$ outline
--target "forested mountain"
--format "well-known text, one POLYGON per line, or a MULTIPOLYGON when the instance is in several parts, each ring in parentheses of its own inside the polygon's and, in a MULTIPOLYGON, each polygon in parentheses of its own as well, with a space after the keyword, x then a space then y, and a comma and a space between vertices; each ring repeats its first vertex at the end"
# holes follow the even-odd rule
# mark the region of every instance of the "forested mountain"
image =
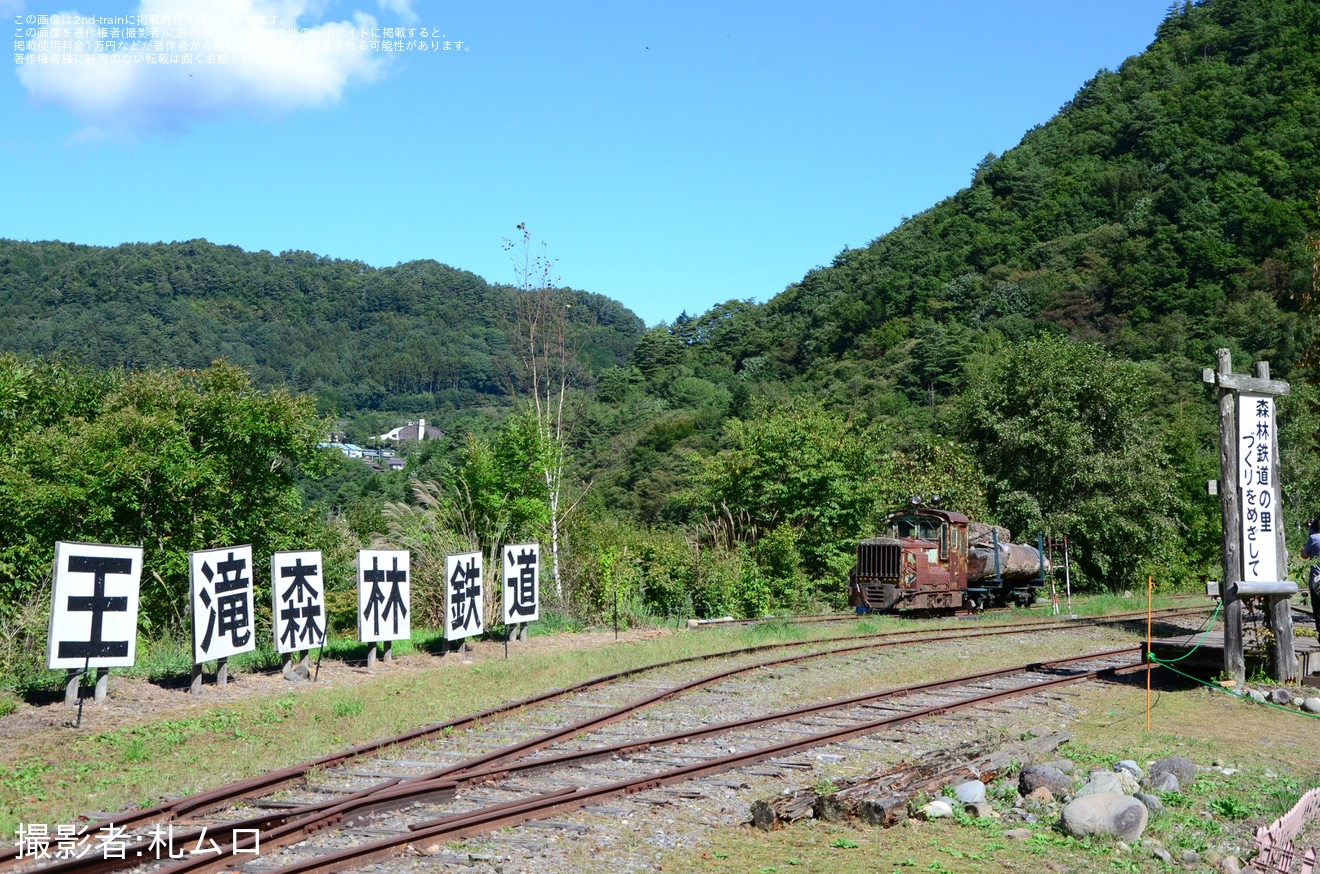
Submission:
POLYGON ((861 249, 848 249, 763 305, 733 301, 646 333, 628 368, 601 377, 601 400, 587 430, 597 445, 609 439, 611 463, 590 470, 597 489, 646 519, 692 524, 731 509, 761 533, 783 520, 756 501, 734 507, 682 471, 686 461, 726 457, 728 472, 750 461, 744 432, 725 425, 805 397, 864 429, 878 452, 899 452, 909 468, 954 470, 961 452, 984 496, 964 501, 1018 531, 1069 533, 1085 543, 1087 571, 1112 585, 1134 582, 1139 562, 1215 574, 1219 513, 1203 483, 1217 475, 1210 394, 1198 379, 1219 346, 1229 347, 1239 372, 1262 358, 1298 389, 1284 407, 1286 498, 1294 520, 1315 512, 1314 431, 1302 362, 1317 336, 1307 305, 1314 265, 1307 234, 1320 226, 1320 5, 1310 0, 1211 0, 1174 4, 1147 51, 1095 76, 1049 121, 1026 133, 1018 147, 978 163, 967 187, 861 249), (1017 450, 1001 443, 1007 421, 1016 429, 1017 450), (1092 345, 1079 352, 1048 338, 1092 345), (1118 559, 1122 540, 1140 544, 1118 559))
MULTIPOLYGON (((1188 584, 1218 572, 1219 510, 1205 483, 1219 475, 1213 393, 1199 381, 1218 347, 1229 347, 1239 373, 1263 358, 1295 391, 1279 403, 1284 509, 1291 540, 1301 519, 1320 512, 1320 445, 1313 296, 1320 158, 1320 5, 1313 0, 1212 0, 1174 5, 1147 51, 1085 83, 1071 102, 1002 156, 987 155, 972 171, 968 186, 863 248, 846 250, 764 304, 733 300, 647 331, 622 305, 585 292, 556 291, 579 353, 572 397, 497 420, 473 412, 498 400, 518 357, 508 331, 522 293, 428 261, 381 270, 303 253, 252 254, 203 242, 102 248, 0 241, 0 350, 44 355, 65 350, 98 367, 200 366, 221 355, 249 369, 256 383, 316 393, 322 409, 363 416, 368 410, 460 411, 446 438, 419 448, 399 475, 343 465, 312 494, 349 523, 326 537, 422 544, 498 545, 505 537, 562 538, 563 608, 592 616, 619 599, 629 611, 689 615, 839 605, 857 538, 874 532, 878 515, 908 494, 940 492, 952 506, 1032 540, 1038 532, 1070 537, 1075 584, 1117 589, 1156 581, 1188 584)), ((29 368, 33 386, 58 385, 63 372, 29 368)), ((77 436, 87 425, 69 412, 57 427, 77 436)))
MULTIPOLYGON (((990 330, 1017 341, 1045 328, 1102 344, 1125 358, 1204 366, 1217 343, 1272 359, 1277 372, 1288 372, 1305 343, 1294 314, 1310 286, 1312 265, 1305 234, 1318 225, 1315 201, 1320 175, 1320 6, 1310 0, 1216 0, 1197 5, 1176 3, 1148 50, 1087 82, 1054 119, 1026 133, 1020 145, 1000 156, 986 155, 966 188, 862 249, 846 250, 765 305, 719 308, 693 321, 681 319, 669 329, 675 344, 704 347, 704 355, 731 369, 827 383, 861 376, 882 390, 919 403, 958 391, 965 383, 960 364, 990 330)), ((670 354, 652 337, 638 354, 643 369, 670 354)))
MULTIPOLYGON (((323 410, 344 413, 381 409, 420 413, 504 402, 513 355, 507 331, 516 330, 511 287, 490 285, 476 275, 427 260, 379 269, 354 261, 323 258, 309 252, 253 253, 200 240, 167 244, 128 244, 110 248, 0 240, 0 350, 43 356, 64 352, 95 368, 204 367, 220 357, 249 369, 256 383, 316 394, 323 410)), ((625 307, 600 295, 565 289, 556 293, 567 304, 572 341, 582 367, 591 372, 626 360, 644 323, 625 307)))

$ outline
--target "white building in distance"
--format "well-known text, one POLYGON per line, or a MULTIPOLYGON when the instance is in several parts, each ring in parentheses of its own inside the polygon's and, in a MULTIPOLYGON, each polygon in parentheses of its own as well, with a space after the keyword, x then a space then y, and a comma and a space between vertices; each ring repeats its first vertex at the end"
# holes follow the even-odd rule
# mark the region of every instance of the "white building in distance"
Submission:
POLYGON ((411 421, 386 433, 379 436, 378 440, 400 442, 426 440, 434 440, 443 437, 443 431, 432 425, 428 425, 424 419, 420 419, 414 422, 411 421))

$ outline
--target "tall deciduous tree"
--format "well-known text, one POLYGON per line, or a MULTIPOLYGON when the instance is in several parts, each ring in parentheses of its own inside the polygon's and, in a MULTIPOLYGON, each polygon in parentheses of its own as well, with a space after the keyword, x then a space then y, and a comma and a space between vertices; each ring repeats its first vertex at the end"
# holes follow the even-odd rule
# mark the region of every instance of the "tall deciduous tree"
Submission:
POLYGON ((727 448, 713 455, 695 457, 692 484, 686 495, 689 506, 706 517, 714 534, 729 547, 738 542, 754 542, 784 525, 793 532, 805 571, 814 578, 842 579, 858 537, 876 511, 880 491, 878 455, 873 434, 808 400, 795 400, 775 408, 760 407, 748 420, 728 420, 725 430, 727 448))
POLYGON ((1177 509, 1172 475, 1147 412, 1149 391, 1139 366, 1115 359, 1096 346, 1054 337, 1045 337, 1009 347, 973 369, 968 390, 962 397, 960 431, 985 470, 990 502, 995 514, 1020 537, 1034 531, 1070 536, 1076 558, 1091 580, 1115 588, 1136 584, 1144 563, 1157 561, 1171 545, 1177 509))
POLYGON ((516 323, 510 335, 518 366, 514 387, 529 396, 538 436, 532 445, 533 453, 527 460, 542 474, 545 484, 550 542, 551 571, 556 599, 563 600, 563 585, 560 564, 560 551, 563 522, 571 508, 566 501, 565 482, 568 460, 565 427, 566 403, 575 359, 570 347, 568 313, 569 302, 558 299, 555 293, 554 263, 545 252, 545 243, 535 255, 531 233, 523 222, 516 226, 521 235, 517 240, 504 239, 504 248, 511 256, 517 278, 518 293, 514 305, 516 323))

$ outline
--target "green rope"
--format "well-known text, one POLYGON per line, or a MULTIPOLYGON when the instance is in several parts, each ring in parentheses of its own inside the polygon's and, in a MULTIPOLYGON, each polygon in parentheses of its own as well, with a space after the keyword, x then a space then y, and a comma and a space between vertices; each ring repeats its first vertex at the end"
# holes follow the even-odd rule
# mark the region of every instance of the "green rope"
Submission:
POLYGON ((1215 683, 1208 682, 1181 671, 1166 663, 1160 663, 1160 666, 1204 686, 1232 696, 1237 699, 1247 701, 1276 709, 1295 715, 1300 715, 1309 718, 1320 718, 1320 714, 1313 714, 1290 707, 1269 702, 1257 702, 1245 695, 1223 687, 1215 683))
POLYGON ((1173 665, 1189 656, 1199 648, 1212 628, 1222 606, 1222 600, 1217 603, 1216 608, 1199 640, 1193 648, 1181 656, 1171 659, 1161 659, 1148 652, 1148 657, 1150 661, 1196 683, 1241 700, 1250 701, 1285 712, 1310 718, 1320 718, 1320 714, 1314 714, 1270 702, 1256 702, 1247 695, 1233 691, 1218 684, 1205 681, 1177 669, 1173 665))
POLYGON ((1190 650, 1177 658, 1167 659, 1163 659, 1156 657, 1148 651, 1148 656, 1151 661, 1157 664, 1167 666, 1182 660, 1192 655, 1202 644, 1214 625, 1215 621, 1222 606, 1222 600, 1217 602, 1215 610, 1199 640, 1190 650))

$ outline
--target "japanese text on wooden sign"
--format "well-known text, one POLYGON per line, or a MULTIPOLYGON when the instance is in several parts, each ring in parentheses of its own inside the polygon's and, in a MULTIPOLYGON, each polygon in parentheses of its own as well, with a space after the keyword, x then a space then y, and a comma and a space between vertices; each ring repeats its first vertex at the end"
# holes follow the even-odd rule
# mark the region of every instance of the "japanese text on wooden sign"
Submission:
POLYGON ((445 639, 456 640, 482 634, 484 628, 483 567, 482 554, 477 552, 446 556, 445 569, 445 639))
POLYGON ((326 633, 325 592, 323 581, 321 551, 277 552, 271 556, 271 589, 273 605, 272 622, 276 652, 287 653, 322 645, 326 633))
POLYGON ((507 625, 535 621, 539 618, 539 543, 505 545, 503 549, 503 622, 507 625))
POLYGON ((1276 533, 1282 523, 1278 490, 1272 474, 1276 443, 1274 396, 1242 392, 1238 396, 1238 459, 1239 485, 1242 491, 1242 581, 1273 581, 1278 579, 1276 544, 1276 533))
POLYGON ((410 624, 410 554, 407 550, 358 550, 358 616, 359 638, 363 643, 410 638, 410 624))

